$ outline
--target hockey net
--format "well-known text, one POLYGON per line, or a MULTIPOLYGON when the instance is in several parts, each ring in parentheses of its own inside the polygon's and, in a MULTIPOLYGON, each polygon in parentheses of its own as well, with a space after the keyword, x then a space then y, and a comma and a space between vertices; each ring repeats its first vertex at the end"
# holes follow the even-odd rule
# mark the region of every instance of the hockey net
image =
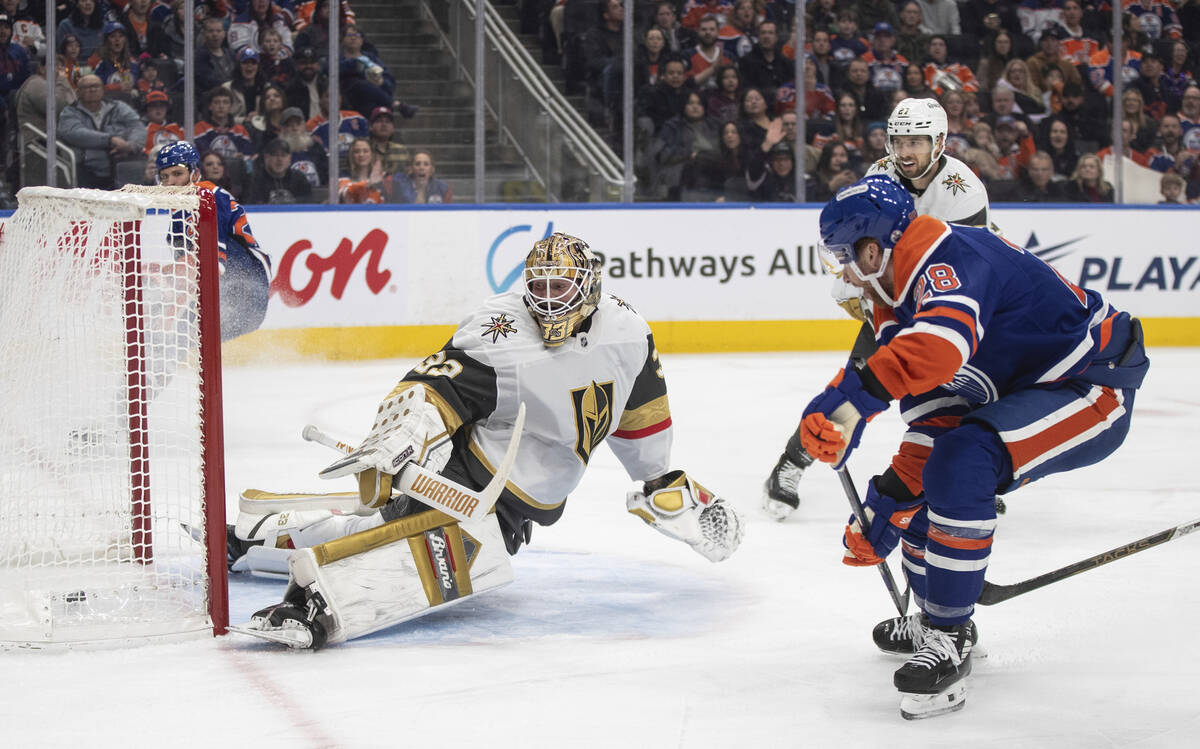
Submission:
POLYGON ((0 234, 0 648, 136 642, 224 632, 227 616, 220 385, 219 300, 214 208, 211 194, 194 188, 128 187, 116 192, 27 188, 18 193, 19 206, 0 234))

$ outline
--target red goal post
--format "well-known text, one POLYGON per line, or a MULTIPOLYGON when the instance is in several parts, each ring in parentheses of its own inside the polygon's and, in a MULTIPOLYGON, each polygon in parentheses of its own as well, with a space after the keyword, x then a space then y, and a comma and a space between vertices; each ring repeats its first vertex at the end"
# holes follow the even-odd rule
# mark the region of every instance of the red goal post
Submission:
POLYGON ((120 644, 224 633, 228 623, 216 210, 212 194, 204 189, 130 186, 114 192, 30 187, 18 193, 18 209, 0 231, 0 502, 0 647, 44 648, 88 644, 120 644))

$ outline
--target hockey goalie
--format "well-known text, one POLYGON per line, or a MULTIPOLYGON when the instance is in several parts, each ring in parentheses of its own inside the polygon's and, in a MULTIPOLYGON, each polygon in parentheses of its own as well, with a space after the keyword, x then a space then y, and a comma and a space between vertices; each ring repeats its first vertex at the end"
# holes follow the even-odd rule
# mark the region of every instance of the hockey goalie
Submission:
POLYGON ((669 537, 682 541, 713 562, 723 560, 736 550, 743 535, 743 520, 730 504, 669 463, 672 429, 664 377, 648 324, 623 300, 601 293, 600 261, 583 240, 558 232, 534 244, 525 262, 522 288, 490 298, 462 322, 447 345, 415 366, 382 402, 371 430, 359 446, 320 473, 325 478, 356 475, 358 496, 243 494, 243 511, 229 535, 232 571, 279 569, 284 558, 290 582, 282 602, 261 610, 236 631, 310 650, 359 637, 512 582, 510 556, 531 539, 533 525, 551 525, 563 514, 567 495, 577 486, 595 450, 606 441, 638 487, 626 495, 627 510, 669 537), (503 487, 491 509, 485 496, 489 486, 503 487))

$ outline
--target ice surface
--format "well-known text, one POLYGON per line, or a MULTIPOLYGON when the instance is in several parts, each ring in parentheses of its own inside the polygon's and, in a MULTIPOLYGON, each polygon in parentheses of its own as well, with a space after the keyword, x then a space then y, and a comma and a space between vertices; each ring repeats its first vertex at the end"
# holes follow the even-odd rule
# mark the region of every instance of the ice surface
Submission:
MULTIPOLYGON (((835 354, 664 355, 675 428, 675 462, 739 505, 750 521, 743 547, 729 561, 715 565, 624 512, 623 496, 630 483, 611 454, 601 450, 557 525, 534 530, 532 545, 514 558, 515 584, 441 613, 318 653, 295 653, 236 637, 118 651, 0 654, 0 745, 7 747, 379 747, 383 746, 618 747, 1190 747, 1200 743, 1200 654, 1195 622, 1200 621, 1200 532, 976 613, 989 658, 976 664, 964 711, 915 724, 901 719, 890 675, 901 663, 874 650, 870 627, 895 612, 876 572, 841 565, 840 534, 849 511, 833 471, 817 465, 802 480, 802 510, 782 524, 758 512, 760 486, 809 397, 827 382, 843 359, 835 354)), ((1012 583, 1200 516, 1196 469, 1200 437, 1199 350, 1152 350, 1152 364, 1125 446, 1101 466, 1042 481, 1012 494, 997 531, 989 579, 1012 583)), ((315 478, 333 454, 298 437, 309 421, 348 441, 369 430, 376 405, 413 361, 225 369, 227 486, 233 520, 238 490, 348 490, 352 485, 315 478)), ((888 460, 901 430, 894 409, 873 422, 849 467, 860 486, 888 460)), ((280 598, 283 584, 234 576, 230 596, 235 621, 280 598)))

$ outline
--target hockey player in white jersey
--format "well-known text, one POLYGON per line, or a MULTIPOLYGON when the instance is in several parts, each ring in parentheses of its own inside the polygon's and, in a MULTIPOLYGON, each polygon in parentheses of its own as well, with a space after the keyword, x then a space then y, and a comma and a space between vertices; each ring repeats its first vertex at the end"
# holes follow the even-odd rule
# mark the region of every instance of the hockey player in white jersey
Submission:
MULTIPOLYGON (((985 186, 966 164, 944 152, 948 125, 945 111, 936 100, 907 98, 901 101, 893 111, 887 122, 888 155, 871 166, 866 175, 883 174, 901 183, 913 198, 918 215, 929 215, 949 223, 967 226, 989 226, 989 201, 985 186)), ((783 520, 799 507, 798 484, 805 470, 813 461, 794 435, 764 485, 763 506, 765 513, 777 520, 783 520)), ((835 300, 848 314, 864 323, 851 353, 851 359, 864 359, 875 351, 875 337, 869 321, 870 313, 859 289, 845 282, 840 276, 835 277, 832 293, 835 300)))
MULTIPOLYGON (((273 554, 286 554, 290 581, 283 602, 259 611, 240 631, 311 650, 364 635, 512 581, 509 556, 530 540, 533 524, 550 525, 562 515, 568 494, 576 488, 596 448, 607 442, 638 487, 627 495, 627 510, 668 536, 685 542, 711 561, 725 560, 738 546, 744 531, 741 517, 728 503, 670 464, 672 429, 664 377, 648 324, 620 298, 602 294, 599 261, 584 241, 558 232, 536 243, 526 259, 523 288, 494 296, 463 321, 447 345, 415 366, 382 402, 374 426, 358 449, 320 474, 325 477, 357 474, 361 507, 354 515, 315 509, 256 515, 243 512, 230 537, 235 572, 273 554), (492 513, 461 521, 394 491, 410 461, 431 470, 447 483, 478 491, 501 472, 505 451, 521 418, 526 418, 516 458, 492 513)), ((321 495, 312 495, 313 507, 320 507, 321 495)))

